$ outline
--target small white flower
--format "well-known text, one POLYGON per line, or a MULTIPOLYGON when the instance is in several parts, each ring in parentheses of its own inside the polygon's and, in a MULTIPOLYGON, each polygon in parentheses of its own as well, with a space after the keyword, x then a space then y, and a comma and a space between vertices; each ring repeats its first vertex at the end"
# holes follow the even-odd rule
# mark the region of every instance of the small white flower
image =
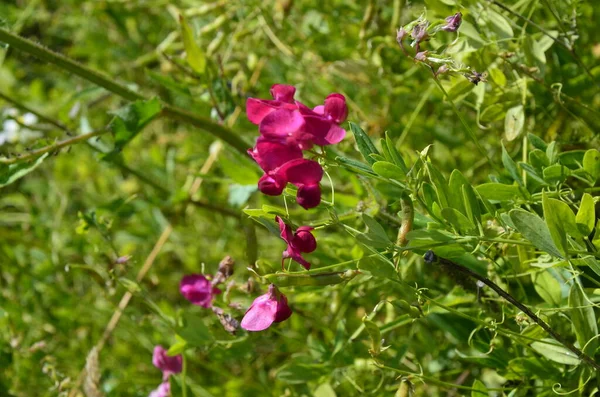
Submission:
POLYGON ((38 117, 32 113, 25 113, 22 117, 23 124, 29 126, 36 124, 38 121, 38 117))

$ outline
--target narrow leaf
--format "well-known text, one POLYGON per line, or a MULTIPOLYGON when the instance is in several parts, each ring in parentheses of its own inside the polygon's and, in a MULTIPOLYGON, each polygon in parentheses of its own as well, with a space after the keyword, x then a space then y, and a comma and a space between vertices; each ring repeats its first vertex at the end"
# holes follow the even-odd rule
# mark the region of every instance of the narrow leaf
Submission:
POLYGON ((183 42, 186 53, 186 59, 190 67, 196 72, 201 75, 204 74, 206 67, 206 58, 204 53, 197 44, 194 38, 194 35, 191 28, 183 15, 180 15, 181 34, 183 39, 183 42))

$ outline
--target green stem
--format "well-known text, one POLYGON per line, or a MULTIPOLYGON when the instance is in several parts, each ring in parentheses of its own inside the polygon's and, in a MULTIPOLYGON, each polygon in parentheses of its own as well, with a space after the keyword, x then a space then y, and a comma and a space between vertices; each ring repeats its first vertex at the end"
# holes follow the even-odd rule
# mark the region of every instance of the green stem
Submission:
MULTIPOLYGON (((133 91, 109 76, 94 70, 32 41, 12 33, 4 28, 0 28, 0 41, 49 63, 54 64, 67 71, 100 86, 117 95, 129 101, 142 100, 146 98, 138 93, 133 91)), ((229 129, 209 119, 191 113, 186 110, 169 105, 164 105, 163 114, 168 117, 189 123, 228 143, 245 156, 247 150, 251 145, 229 129)))
POLYGON ((505 291, 492 281, 461 265, 447 259, 436 256, 432 251, 428 251, 424 256, 426 264, 435 264, 450 268, 453 271, 457 271, 467 276, 469 276, 481 282, 486 285, 507 301, 523 312, 556 340, 576 355, 581 360, 592 367, 597 371, 600 371, 600 365, 592 358, 576 347, 549 326, 546 322, 541 319, 526 306, 517 300, 511 295, 505 291))
POLYGON ((466 130, 469 137, 474 143, 477 148, 496 172, 500 174, 500 171, 492 161, 486 152, 480 144, 473 130, 471 129, 451 98, 438 79, 434 77, 435 82, 449 102, 453 110, 460 120, 466 130))
POLYGON ((182 393, 182 397, 187 397, 186 377, 187 369, 187 361, 185 353, 183 353, 182 356, 182 366, 181 379, 182 393))
POLYGON ((46 153, 58 150, 63 148, 69 146, 86 141, 92 138, 103 134, 110 131, 107 128, 102 130, 94 131, 89 133, 76 136, 56 143, 30 152, 24 155, 19 155, 15 157, 11 158, 0 158, 0 164, 4 164, 8 165, 26 161, 34 159, 46 153))
POLYGON ((29 107, 23 104, 17 100, 4 93, 0 92, 0 99, 2 99, 25 111, 26 112, 34 114, 39 119, 45 122, 53 125, 59 129, 64 130, 68 135, 72 133, 67 126, 62 123, 58 121, 48 117, 29 107))

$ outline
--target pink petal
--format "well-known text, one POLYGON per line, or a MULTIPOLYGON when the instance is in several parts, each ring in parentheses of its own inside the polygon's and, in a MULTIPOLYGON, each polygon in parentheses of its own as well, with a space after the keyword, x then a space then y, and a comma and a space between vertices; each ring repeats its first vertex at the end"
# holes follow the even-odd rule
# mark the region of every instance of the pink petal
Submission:
POLYGON ((259 127, 259 131, 263 136, 278 139, 289 139, 293 137, 295 133, 302 129, 304 125, 304 119, 297 109, 293 109, 281 108, 265 116, 260 123, 259 127))
POLYGON ((281 195, 287 183, 287 181, 276 174, 271 175, 265 174, 258 180, 258 188, 263 194, 272 196, 276 196, 281 195))
POLYGON ((348 114, 348 109, 346 103, 345 97, 338 93, 333 93, 328 96, 325 101, 324 110, 324 114, 337 124, 339 124, 345 120, 348 114))
POLYGON ((149 394, 149 397, 169 397, 171 396, 170 389, 170 384, 168 380, 166 380, 158 386, 158 388, 153 391, 149 394))
POLYGON ((332 124, 325 137, 325 141, 326 141, 328 145, 340 143, 344 138, 346 134, 346 131, 342 128, 335 124, 332 124))
POLYGON ((264 139, 260 137, 254 149, 247 151, 266 173, 279 167, 285 163, 293 159, 302 158, 302 151, 297 146, 284 144, 280 142, 264 139))
MULTIPOLYGON (((209 280, 204 275, 198 274, 193 274, 191 275, 187 275, 183 277, 180 283, 180 291, 183 296, 194 305, 198 305, 207 308, 211 307, 213 298, 214 290, 209 280)), ((221 292, 217 289, 216 291, 221 292)))
POLYGON ((306 209, 317 207, 320 203, 321 199, 321 192, 320 187, 317 183, 316 185, 303 185, 299 187, 297 194, 297 201, 299 205, 306 209))
POLYGON ((248 331, 261 331, 266 329, 272 325, 275 320, 277 311, 277 301, 269 299, 268 294, 256 298, 244 316, 241 322, 241 327, 248 331))
POLYGON ((317 247, 317 243, 316 240, 310 231, 313 227, 303 226, 298 228, 294 236, 293 245, 298 248, 301 252, 306 253, 314 252, 317 247))
POLYGON ((286 296, 282 294, 280 294, 280 298, 278 302, 276 315, 274 321, 274 322, 278 323, 286 320, 292 315, 292 311, 289 306, 288 303, 286 296))
POLYGON ((248 98, 246 104, 246 113, 248 118, 250 122, 257 125, 269 114, 277 109, 278 109, 277 102, 275 101, 256 99, 258 98, 248 98))
POLYGON ((276 84, 271 87, 270 92, 273 98, 278 101, 291 103, 293 102, 296 89, 294 86, 281 84, 276 84))
POLYGON ((320 115, 324 115, 325 113, 325 106, 323 105, 319 105, 314 108, 313 109, 314 112, 320 115))
POLYGON ((277 173, 283 175, 287 181, 299 187, 302 185, 314 185, 319 183, 323 175, 323 170, 319 163, 311 160, 303 159, 297 159, 288 162, 281 166, 277 173))
POLYGON ((286 224, 285 223, 281 217, 277 216, 276 216, 275 220, 278 222, 280 230, 280 236, 285 242, 289 244, 293 241, 294 235, 290 226, 286 224))

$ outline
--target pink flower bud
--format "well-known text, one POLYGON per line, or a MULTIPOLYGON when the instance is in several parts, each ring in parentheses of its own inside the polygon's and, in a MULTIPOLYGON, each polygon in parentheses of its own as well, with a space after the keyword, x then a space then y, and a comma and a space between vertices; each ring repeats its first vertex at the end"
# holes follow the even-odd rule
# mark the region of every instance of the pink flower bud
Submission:
POLYGON ((280 236, 288 245, 282 256, 282 267, 283 265, 283 259, 290 258, 300 264, 308 270, 312 265, 302 257, 302 253, 309 253, 314 251, 317 246, 316 240, 311 232, 314 228, 307 226, 302 226, 297 229, 295 233, 293 232, 291 226, 284 223, 283 219, 277 216, 275 220, 279 223, 280 231, 280 236))
POLYGON ((182 356, 180 355, 173 356, 171 357, 167 355, 167 351, 161 346, 159 345, 154 348, 152 360, 153 365, 159 369, 163 372, 163 380, 167 380, 170 375, 173 374, 180 373, 182 370, 182 356))
POLYGON ((460 26, 462 22, 462 14, 461 12, 457 12, 457 13, 451 16, 446 17, 445 19, 446 23, 441 29, 448 32, 456 32, 460 26))

